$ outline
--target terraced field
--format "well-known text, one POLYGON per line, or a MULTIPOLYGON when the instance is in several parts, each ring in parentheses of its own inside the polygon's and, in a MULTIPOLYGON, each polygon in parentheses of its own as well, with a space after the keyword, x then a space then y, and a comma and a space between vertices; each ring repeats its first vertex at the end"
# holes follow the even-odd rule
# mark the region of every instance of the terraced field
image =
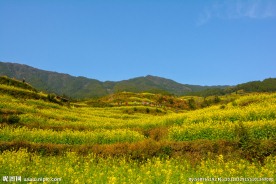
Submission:
POLYGON ((216 183, 215 180, 227 183, 231 180, 241 184, 244 180, 258 181, 262 183, 273 183, 276 179, 276 93, 262 93, 222 96, 221 98, 230 99, 209 107, 193 110, 186 110, 177 113, 170 108, 155 106, 139 105, 108 107, 92 107, 85 103, 81 104, 54 103, 47 99, 47 95, 26 89, 2 84, 1 88, 0 104, 0 182, 4 180, 6 176, 15 176, 23 182, 32 184, 31 180, 46 179, 49 183, 55 180, 59 183, 187 183, 191 182, 206 183, 216 183))

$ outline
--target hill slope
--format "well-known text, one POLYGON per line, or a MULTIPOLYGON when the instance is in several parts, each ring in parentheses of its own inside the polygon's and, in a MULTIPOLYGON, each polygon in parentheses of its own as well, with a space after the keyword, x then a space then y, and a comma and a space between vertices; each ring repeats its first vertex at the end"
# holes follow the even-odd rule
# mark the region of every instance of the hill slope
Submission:
POLYGON ((25 80, 36 88, 43 91, 52 92, 59 94, 65 94, 74 97, 82 98, 84 97, 101 96, 107 94, 101 82, 97 80, 90 79, 83 77, 74 77, 67 74, 63 74, 55 72, 51 72, 38 69, 25 65, 18 64, 14 63, 4 63, 0 62, 0 75, 6 75, 9 77, 14 78, 21 79, 25 78, 25 80))
POLYGON ((25 65, 13 63, 8 63, 0 62, 0 75, 5 75, 12 78, 23 79, 23 78, 37 89, 49 92, 53 92, 61 95, 64 94, 71 97, 76 98, 85 98, 105 96, 105 95, 123 91, 136 92, 144 92, 144 91, 156 93, 170 93, 176 95, 182 95, 188 92, 195 91, 199 91, 203 90, 207 88, 215 88, 213 87, 225 88, 225 86, 206 86, 186 85, 178 83, 172 80, 154 76, 139 77, 127 80, 116 82, 109 81, 103 82, 93 79, 82 77, 76 77, 66 74, 41 70, 25 65))
POLYGON ((269 78, 262 81, 254 81, 241 84, 240 84, 235 87, 234 86, 234 90, 244 90, 246 92, 275 92, 276 90, 276 78, 269 78))

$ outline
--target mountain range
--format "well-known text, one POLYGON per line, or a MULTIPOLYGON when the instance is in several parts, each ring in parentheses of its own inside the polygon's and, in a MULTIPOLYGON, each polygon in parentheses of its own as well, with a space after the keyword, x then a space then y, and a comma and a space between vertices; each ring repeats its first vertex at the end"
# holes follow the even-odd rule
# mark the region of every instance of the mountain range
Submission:
POLYGON ((218 88, 223 89, 228 86, 206 86, 194 85, 182 84, 169 79, 164 78, 150 75, 115 82, 113 81, 107 81, 103 82, 95 79, 91 79, 84 77, 77 77, 66 74, 42 70, 26 65, 14 63, 6 62, 0 62, 0 75, 18 79, 19 80, 24 80, 39 90, 57 94, 69 96, 73 98, 84 98, 99 97, 115 93, 124 91, 133 92, 142 92, 163 93, 177 95, 183 95, 187 93, 193 92, 197 92, 212 88, 218 88))

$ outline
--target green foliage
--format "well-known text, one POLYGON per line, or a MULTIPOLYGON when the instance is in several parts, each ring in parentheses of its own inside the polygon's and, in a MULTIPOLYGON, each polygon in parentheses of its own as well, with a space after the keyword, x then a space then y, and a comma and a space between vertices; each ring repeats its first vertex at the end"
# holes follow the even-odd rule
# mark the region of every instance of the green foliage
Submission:
POLYGON ((19 123, 20 119, 18 115, 10 115, 9 117, 8 115, 7 122, 7 123, 12 124, 14 124, 19 123))
POLYGON ((168 112, 166 110, 158 108, 145 106, 138 106, 130 107, 126 106, 121 108, 123 113, 125 113, 130 115, 139 114, 137 113, 142 114, 160 115, 164 115, 168 112))
POLYGON ((242 84, 237 85, 237 86, 233 89, 237 91, 240 90, 244 90, 246 92, 275 92, 276 90, 276 78, 269 78, 262 81, 254 81, 242 84))
POLYGON ((61 101, 58 100, 56 95, 52 93, 51 94, 47 94, 47 100, 50 102, 56 103, 61 105, 63 103, 61 102, 62 100, 61 98, 61 101))
POLYGON ((275 92, 276 90, 276 78, 269 78, 262 81, 254 81, 241 84, 239 84, 236 86, 229 87, 225 86, 223 86, 219 88, 211 88, 203 90, 189 92, 185 94, 191 96, 191 95, 207 97, 208 96, 219 96, 227 94, 235 93, 254 92, 275 92))
POLYGON ((188 104, 191 110, 192 108, 192 110, 196 109, 196 104, 194 99, 192 98, 188 100, 188 104))
MULTIPOLYGON (((0 62, 0 74, 19 79, 25 78, 27 82, 31 84, 40 90, 51 92, 58 94, 65 94, 68 96, 75 98, 85 98, 100 97, 119 92, 127 91, 130 92, 147 92, 169 96, 170 94, 177 95, 194 95, 206 97, 209 96, 219 96, 239 91, 250 92, 272 92, 276 91, 276 78, 269 78, 262 81, 255 81, 246 83, 231 87, 227 86, 207 86, 187 85, 181 84, 171 80, 159 77, 149 75, 144 77, 139 77, 127 80, 116 82, 100 82, 100 81, 83 77, 75 77, 65 74, 44 71, 27 66, 11 63, 6 63, 0 62)), ((26 83, 20 82, 22 81, 12 80, 0 79, 0 83, 10 85, 14 85, 30 90, 36 90, 26 83)))
POLYGON ((272 138, 272 140, 276 138, 276 128, 267 125, 261 128, 253 129, 251 130, 246 127, 243 123, 238 123, 240 124, 235 127, 235 134, 237 135, 239 147, 242 149, 243 153, 243 158, 244 156, 247 160, 256 161, 263 163, 266 157, 276 151, 276 147, 268 144, 267 143, 263 144, 264 142, 260 140, 268 138, 266 139, 272 138))
MULTIPOLYGON (((0 75, 5 75, 10 77, 14 77, 20 79, 25 78, 28 83, 32 84, 36 88, 40 90, 49 92, 53 92, 60 95, 65 94, 68 96, 75 98, 85 98, 100 97, 104 96, 118 92, 128 91, 129 92, 148 92, 158 94, 168 95, 172 94, 177 95, 182 95, 190 91, 200 91, 208 88, 212 88, 212 86, 208 87, 204 86, 188 85, 181 84, 171 80, 155 76, 150 75, 143 77, 139 77, 127 80, 116 82, 101 82, 97 80, 93 79, 89 79, 84 77, 74 77, 66 74, 62 74, 54 72, 50 72, 37 69, 24 65, 17 64, 13 63, 6 63, 0 62, 0 75)), ((225 88, 225 86, 215 86, 218 88, 225 88)))
POLYGON ((226 90, 227 90, 226 86, 223 86, 219 88, 213 87, 212 87, 205 89, 197 91, 193 91, 185 94, 185 95, 192 96, 203 96, 201 97, 215 96, 213 95, 219 96, 227 94, 226 90))
POLYGON ((11 124, 15 124, 19 123, 20 119, 20 117, 18 115, 14 114, 0 114, 0 123, 5 123, 9 124, 13 125, 11 124))
POLYGON ((243 123, 238 123, 240 124, 236 125, 234 131, 236 135, 240 146, 244 148, 248 146, 248 144, 251 140, 249 133, 247 129, 247 127, 245 127, 243 123))

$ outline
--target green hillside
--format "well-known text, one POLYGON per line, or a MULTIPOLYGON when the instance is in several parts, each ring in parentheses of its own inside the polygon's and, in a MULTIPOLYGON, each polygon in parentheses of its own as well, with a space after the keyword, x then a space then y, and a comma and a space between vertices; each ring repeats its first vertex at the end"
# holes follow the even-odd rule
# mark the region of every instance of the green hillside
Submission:
POLYGON ((234 93, 239 93, 258 92, 275 92, 276 90, 276 78, 267 78, 269 79, 265 79, 262 81, 253 81, 236 85, 236 86, 229 87, 225 87, 217 88, 216 87, 212 88, 204 89, 206 90, 188 92, 186 95, 190 95, 205 96, 205 97, 213 95, 222 95, 234 93))
POLYGON ((0 62, 0 75, 3 75, 20 80, 24 79, 33 86, 38 89, 50 93, 55 93, 59 95, 64 95, 69 96, 73 98, 82 98, 101 97, 106 95, 124 91, 131 92, 143 92, 160 93, 167 94, 182 95, 188 92, 199 91, 210 88, 224 88, 227 86, 202 86, 181 84, 176 82, 172 80, 150 75, 143 77, 139 77, 127 80, 120 81, 116 82, 109 81, 103 82, 93 79, 89 79, 84 77, 74 77, 67 74, 63 74, 55 72, 51 72, 38 69, 25 65, 18 64, 14 63, 8 63, 0 62))
POLYGON ((21 81, 19 81, 15 79, 8 78, 7 76, 0 76, 0 84, 2 84, 16 87, 28 90, 35 92, 37 92, 37 90, 30 85, 24 81, 24 79, 21 81))
POLYGON ((14 97, 18 99, 25 99, 23 100, 29 99, 33 99, 47 101, 55 103, 62 105, 65 102, 69 102, 67 101, 70 100, 60 96, 56 96, 55 94, 47 94, 42 92, 38 92, 38 90, 33 87, 29 84, 24 81, 17 81, 19 80, 9 78, 5 76, 0 76, 0 94, 6 94, 14 97))
POLYGON ((233 90, 237 91, 239 90, 243 90, 245 92, 275 92, 276 90, 276 78, 269 78, 262 81, 254 81, 241 84, 240 84, 233 88, 233 90))
POLYGON ((41 70, 25 65, 10 63, 4 63, 0 62, 0 75, 5 75, 9 77, 14 78, 21 80, 24 78, 26 81, 39 90, 46 91, 50 93, 55 93, 61 95, 65 94, 72 97, 77 98, 100 96, 106 95, 107 93, 103 86, 101 82, 96 80, 90 79, 83 77, 75 77, 65 74, 63 74, 41 70))

